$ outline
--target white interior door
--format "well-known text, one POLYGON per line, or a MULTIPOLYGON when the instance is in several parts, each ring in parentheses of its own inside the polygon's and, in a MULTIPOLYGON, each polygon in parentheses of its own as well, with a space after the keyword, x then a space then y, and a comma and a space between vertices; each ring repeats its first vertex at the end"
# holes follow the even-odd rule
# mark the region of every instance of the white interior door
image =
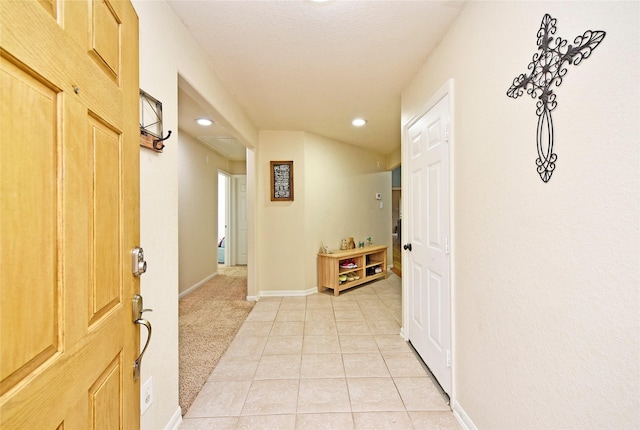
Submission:
MULTIPOLYGON (((230 265, 229 254, 231 243, 229 236, 230 204, 231 199, 230 196, 230 176, 220 170, 218 173, 218 230, 217 239, 219 243, 223 238, 224 240, 223 256, 222 260, 224 265, 230 265)), ((220 263, 220 258, 218 255, 218 262, 220 263)))
POLYGON ((450 216, 449 157, 448 127, 449 123, 449 99, 448 94, 438 102, 408 130, 409 191, 407 237, 405 241, 405 253, 408 269, 406 273, 409 279, 409 318, 408 335, 411 343, 435 376, 445 392, 451 393, 451 331, 449 233, 450 216))
POLYGON ((235 264, 242 265, 246 265, 248 261, 248 232, 247 209, 247 179, 245 175, 234 177, 235 187, 235 228, 236 234, 234 235, 235 239, 235 264))

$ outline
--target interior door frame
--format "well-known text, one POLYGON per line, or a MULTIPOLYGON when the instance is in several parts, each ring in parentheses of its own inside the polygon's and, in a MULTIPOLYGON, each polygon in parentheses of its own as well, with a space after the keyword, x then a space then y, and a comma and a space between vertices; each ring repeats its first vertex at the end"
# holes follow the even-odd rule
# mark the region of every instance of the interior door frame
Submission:
MULTIPOLYGON (((224 235, 225 239, 224 258, 224 264, 227 266, 231 266, 230 257, 231 254, 230 249, 232 248, 231 231, 232 220, 231 215, 231 189, 232 175, 223 170, 218 169, 218 179, 221 175, 226 178, 225 191, 225 228, 224 235)), ((219 208, 220 196, 218 195, 217 207, 219 208)), ((219 216, 219 209, 218 214, 219 216)))
MULTIPOLYGON (((235 266, 237 263, 237 253, 240 248, 238 228, 238 212, 239 190, 237 184, 238 179, 244 178, 248 187, 248 178, 247 174, 234 174, 230 176, 231 187, 230 192, 231 196, 230 209, 231 209, 230 216, 231 223, 233 223, 233 227, 231 235, 233 242, 233 252, 230 258, 235 266)), ((248 214, 248 188, 247 189, 247 216, 248 214)), ((249 228, 248 221, 247 222, 247 229, 249 228)), ((247 256, 247 266, 248 264, 248 254, 247 256)))
MULTIPOLYGON (((456 361, 455 322, 455 308, 454 304, 455 292, 455 262, 456 258, 455 237, 455 187, 454 162, 455 158, 454 89, 454 81, 451 77, 441 86, 413 116, 403 123, 401 131, 402 135, 401 162, 403 166, 409 166, 409 129, 424 116, 444 97, 449 96, 449 198, 450 260, 449 274, 450 284, 450 294, 449 301, 450 305, 451 349, 451 379, 450 406, 453 407, 455 400, 456 377, 455 366, 456 361)), ((406 341, 410 339, 409 324, 410 294, 409 276, 402 276, 402 294, 403 326, 400 333, 406 341)), ((401 227, 401 237, 405 238, 409 237, 407 231, 410 224, 410 218, 414 215, 409 212, 409 199, 405 198, 402 202, 403 221, 401 227)), ((401 189, 404 196, 410 195, 409 182, 409 169, 404 168, 401 175, 402 182, 401 189)), ((409 260, 403 257, 403 263, 409 260)))

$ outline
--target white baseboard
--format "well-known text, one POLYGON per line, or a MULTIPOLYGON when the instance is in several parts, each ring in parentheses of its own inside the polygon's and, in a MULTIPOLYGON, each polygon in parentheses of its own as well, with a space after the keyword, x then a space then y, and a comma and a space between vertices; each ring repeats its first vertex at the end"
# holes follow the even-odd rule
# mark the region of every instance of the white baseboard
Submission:
POLYGON ((314 294, 318 292, 318 287, 313 287, 306 290, 277 290, 261 291, 257 297, 257 301, 262 297, 295 297, 306 296, 314 294))
POLYGON ((211 275, 205 278, 192 286, 183 292, 179 294, 179 299, 180 299, 196 290, 201 286, 216 276, 217 276, 218 272, 216 271, 211 275))
POLYGON ((258 297, 256 296, 246 296, 246 300, 250 302, 254 302, 258 300, 258 297))
POLYGON ((401 333, 399 333, 402 338, 406 341, 408 341, 408 338, 404 329, 404 327, 401 327, 400 332, 401 333))
POLYGON ((471 419, 463 409, 461 405, 457 401, 456 400, 452 406, 452 409, 454 416, 464 430, 478 430, 474 423, 473 423, 471 419))
POLYGON ((174 413, 170 420, 165 427, 164 430, 178 430, 182 422, 182 416, 181 411, 182 413, 180 406, 178 406, 176 411, 174 413))

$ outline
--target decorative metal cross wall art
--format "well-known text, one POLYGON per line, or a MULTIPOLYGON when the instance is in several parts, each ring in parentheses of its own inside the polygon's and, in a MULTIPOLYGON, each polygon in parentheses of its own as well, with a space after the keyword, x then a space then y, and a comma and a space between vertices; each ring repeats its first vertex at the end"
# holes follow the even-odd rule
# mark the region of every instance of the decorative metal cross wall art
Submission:
POLYGON ((603 31, 596 31, 588 30, 574 39, 574 45, 568 44, 567 40, 560 37, 553 38, 556 31, 556 19, 545 13, 537 35, 538 52, 534 54, 531 63, 527 66, 530 71, 529 75, 521 74, 515 78, 512 85, 507 92, 508 97, 517 98, 526 92, 533 98, 538 98, 536 113, 539 117, 537 127, 537 145, 538 157, 536 161, 538 174, 545 183, 549 181, 554 170, 557 156, 553 151, 554 138, 553 125, 551 113, 557 106, 556 97, 551 86, 560 86, 567 72, 567 65, 577 65, 590 56, 592 52, 602 41, 607 33, 603 31))

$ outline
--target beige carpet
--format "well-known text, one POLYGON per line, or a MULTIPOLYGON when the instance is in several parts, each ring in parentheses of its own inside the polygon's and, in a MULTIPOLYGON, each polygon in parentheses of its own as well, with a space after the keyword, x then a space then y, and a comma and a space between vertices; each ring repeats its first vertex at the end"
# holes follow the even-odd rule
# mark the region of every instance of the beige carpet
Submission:
POLYGON ((253 307, 253 302, 246 302, 247 275, 246 266, 220 267, 218 271, 218 275, 190 294, 179 300, 179 404, 184 415, 195 399, 221 357, 226 350, 253 307))

